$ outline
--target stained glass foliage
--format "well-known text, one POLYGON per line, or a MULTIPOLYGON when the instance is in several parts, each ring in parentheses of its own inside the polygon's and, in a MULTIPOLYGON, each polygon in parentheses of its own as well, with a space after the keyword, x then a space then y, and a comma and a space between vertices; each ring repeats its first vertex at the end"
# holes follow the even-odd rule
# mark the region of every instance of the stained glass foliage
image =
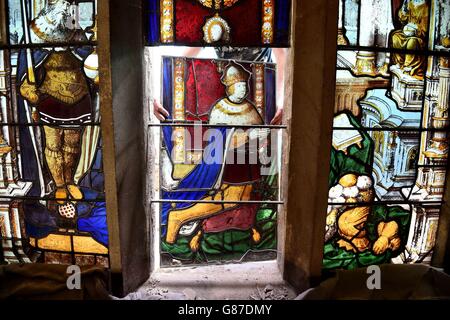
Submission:
POLYGON ((323 268, 327 271, 339 268, 349 269, 383 263, 431 263, 445 184, 448 152, 449 65, 450 54, 442 34, 443 26, 448 25, 449 15, 443 16, 447 6, 441 1, 409 0, 375 0, 358 2, 342 0, 340 6, 335 107, 331 161, 323 268))
POLYGON ((272 259, 276 257, 277 230, 277 206, 279 202, 279 151, 280 141, 279 129, 270 129, 269 124, 275 113, 275 67, 272 63, 246 62, 238 61, 163 57, 163 105, 170 115, 168 120, 162 123, 161 177, 160 212, 161 247, 161 265, 166 266, 178 264, 197 264, 272 259))
POLYGON ((290 10, 291 0, 235 0, 231 1, 223 0, 181 0, 175 1, 169 0, 146 0, 146 40, 148 45, 170 44, 196 46, 220 46, 224 45, 236 47, 243 46, 280 46, 285 47, 289 46, 290 10))
POLYGON ((1 108, 0 157, 0 192, 2 200, 0 225, 2 241, 3 263, 32 262, 82 264, 108 266, 108 233, 106 219, 98 89, 98 58, 96 52, 96 1, 69 2, 62 0, 49 1, 37 0, 4 1, 7 34, 0 55, 0 102, 1 108))

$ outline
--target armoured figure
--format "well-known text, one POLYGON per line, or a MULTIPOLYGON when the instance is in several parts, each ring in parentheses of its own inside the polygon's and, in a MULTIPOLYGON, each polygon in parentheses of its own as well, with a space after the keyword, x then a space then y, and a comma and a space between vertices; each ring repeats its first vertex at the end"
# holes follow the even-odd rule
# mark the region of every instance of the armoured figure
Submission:
MULTIPOLYGON (((35 65, 36 83, 30 83, 29 78, 26 74, 21 77, 20 94, 38 111, 32 116, 35 120, 39 117, 40 121, 49 125, 44 125, 45 147, 44 151, 47 167, 56 186, 55 197, 61 205, 69 199, 81 200, 84 196, 74 181, 74 176, 80 155, 82 130, 79 125, 92 121, 92 101, 89 80, 83 72, 83 60, 87 55, 86 48, 77 49, 53 48, 51 49, 44 49, 45 57, 35 65)), ((30 36, 33 43, 44 43, 78 41, 86 41, 87 39, 83 31, 74 27, 70 21, 69 3, 64 0, 49 0, 46 6, 30 24, 30 36)))

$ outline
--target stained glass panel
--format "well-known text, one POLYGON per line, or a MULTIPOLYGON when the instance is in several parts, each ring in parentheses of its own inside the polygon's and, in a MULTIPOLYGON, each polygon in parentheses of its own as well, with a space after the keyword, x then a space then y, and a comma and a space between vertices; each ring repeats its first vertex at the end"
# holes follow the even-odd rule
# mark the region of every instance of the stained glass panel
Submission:
MULTIPOLYGON (((329 206, 329 211, 327 218, 323 266, 326 269, 335 269, 339 268, 350 269, 376 264, 389 263, 392 258, 399 255, 404 248, 407 240, 410 222, 411 210, 412 206, 406 203, 400 204, 362 205, 353 205, 349 203, 338 207, 337 205, 329 206), (349 224, 359 224, 365 227, 362 229, 356 229, 349 224)), ((365 176, 359 176, 358 182, 362 181, 365 176)), ((370 192, 370 187, 366 191, 361 189, 361 193, 370 192)))
POLYGON ((323 267, 327 271, 339 268, 348 269, 382 263, 411 263, 418 262, 431 263, 447 174, 448 140, 449 77, 449 51, 445 44, 449 15, 443 15, 448 6, 441 1, 409 0, 371 0, 358 2, 342 0, 340 6, 334 126, 329 183, 328 206, 323 267))
MULTIPOLYGON (((360 124, 363 128, 382 129, 416 130, 422 126, 422 117, 424 101, 426 97, 425 91, 427 80, 424 76, 427 64, 421 68, 405 72, 398 65, 390 65, 390 53, 367 51, 343 51, 338 51, 337 61, 335 113, 344 110, 349 110, 355 115, 361 118, 360 124)), ((420 57, 426 62, 426 56, 420 57)))
POLYGON ((90 41, 95 31, 93 30, 96 12, 96 2, 92 0, 86 1, 69 2, 64 0, 50 1, 32 0, 7 0, 9 19, 9 42, 11 45, 22 44, 63 43, 68 42, 73 43, 90 41), (24 24, 29 26, 27 33, 24 33, 24 24), (23 15, 26 11, 27 16, 23 15))
POLYGON ((105 203, 98 89, 98 58, 96 52, 96 1, 69 2, 62 0, 49 1, 35 0, 5 1, 8 26, 7 42, 0 52, 0 85, 1 125, 0 146, 0 193, 2 197, 3 218, 0 224, 5 263, 28 262, 96 264, 108 267, 108 236, 105 203))
POLYGON ((434 1, 432 9, 434 13, 430 16, 431 24, 430 30, 434 36, 432 41, 429 41, 429 49, 434 50, 443 51, 447 51, 450 46, 450 36, 449 32, 450 28, 450 2, 446 1, 434 1))
POLYGON ((163 62, 163 106, 170 114, 167 121, 162 123, 161 178, 161 257, 162 265, 193 264, 267 259, 275 257, 277 209, 279 202, 279 163, 280 129, 271 128, 269 124, 275 114, 275 65, 268 63, 245 62, 239 61, 164 57, 163 62))
POLYGON ((239 46, 263 46, 267 45, 287 47, 289 42, 290 12, 291 0, 238 0, 228 1, 216 0, 212 1, 194 0, 180 0, 176 1, 158 0, 146 0, 146 39, 148 45, 171 44, 198 46, 218 45, 239 46))
MULTIPOLYGON (((347 0, 339 0, 338 39, 338 45, 347 46, 353 46, 390 48, 402 50, 423 50, 427 48, 429 32, 435 26, 430 24, 430 14, 431 6, 442 1, 432 0, 365 0, 361 1, 347 0)), ((439 16, 445 19, 444 16, 439 16)))

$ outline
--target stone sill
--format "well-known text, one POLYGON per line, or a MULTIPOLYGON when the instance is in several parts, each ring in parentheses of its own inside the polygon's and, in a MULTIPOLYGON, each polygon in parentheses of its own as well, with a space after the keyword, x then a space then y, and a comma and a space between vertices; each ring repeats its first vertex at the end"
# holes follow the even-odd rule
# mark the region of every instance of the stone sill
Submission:
POLYGON ((184 299, 189 300, 256 300, 292 299, 296 296, 294 291, 283 279, 276 260, 260 262, 249 262, 245 263, 189 267, 161 268, 153 272, 149 280, 134 293, 129 294, 125 299, 154 300, 180 300, 184 299))

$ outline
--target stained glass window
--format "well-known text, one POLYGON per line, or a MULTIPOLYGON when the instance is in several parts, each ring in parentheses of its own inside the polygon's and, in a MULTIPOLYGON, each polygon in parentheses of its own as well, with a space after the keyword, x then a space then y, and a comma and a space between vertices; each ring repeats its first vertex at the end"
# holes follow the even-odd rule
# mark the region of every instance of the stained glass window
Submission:
POLYGON ((382 263, 430 263, 434 248, 447 171, 448 141, 449 76, 450 43, 449 39, 450 5, 449 1, 425 0, 370 0, 364 1, 340 0, 335 109, 329 182, 328 207, 323 266, 325 270, 341 268, 348 269, 382 263))
POLYGON ((181 264, 200 264, 274 259, 276 255, 277 235, 277 206, 281 203, 279 192, 279 164, 281 129, 285 126, 269 125, 276 112, 275 99, 275 65, 271 63, 235 61, 231 60, 164 57, 162 69, 163 76, 162 99, 163 106, 169 113, 167 120, 155 125, 161 129, 160 176, 161 187, 160 198, 153 200, 153 204, 159 204, 161 266, 171 266, 181 264))
POLYGON ((3 0, 0 61, 0 114, 1 118, 0 147, 0 219, 2 263, 34 262, 80 264, 109 266, 102 151, 98 89, 99 80, 96 47, 96 1, 34 0, 3 0))
POLYGON ((148 45, 172 44, 198 46, 211 45, 244 46, 289 46, 290 6, 291 0, 204 0, 180 0, 176 1, 160 0, 146 0, 146 40, 148 45))

